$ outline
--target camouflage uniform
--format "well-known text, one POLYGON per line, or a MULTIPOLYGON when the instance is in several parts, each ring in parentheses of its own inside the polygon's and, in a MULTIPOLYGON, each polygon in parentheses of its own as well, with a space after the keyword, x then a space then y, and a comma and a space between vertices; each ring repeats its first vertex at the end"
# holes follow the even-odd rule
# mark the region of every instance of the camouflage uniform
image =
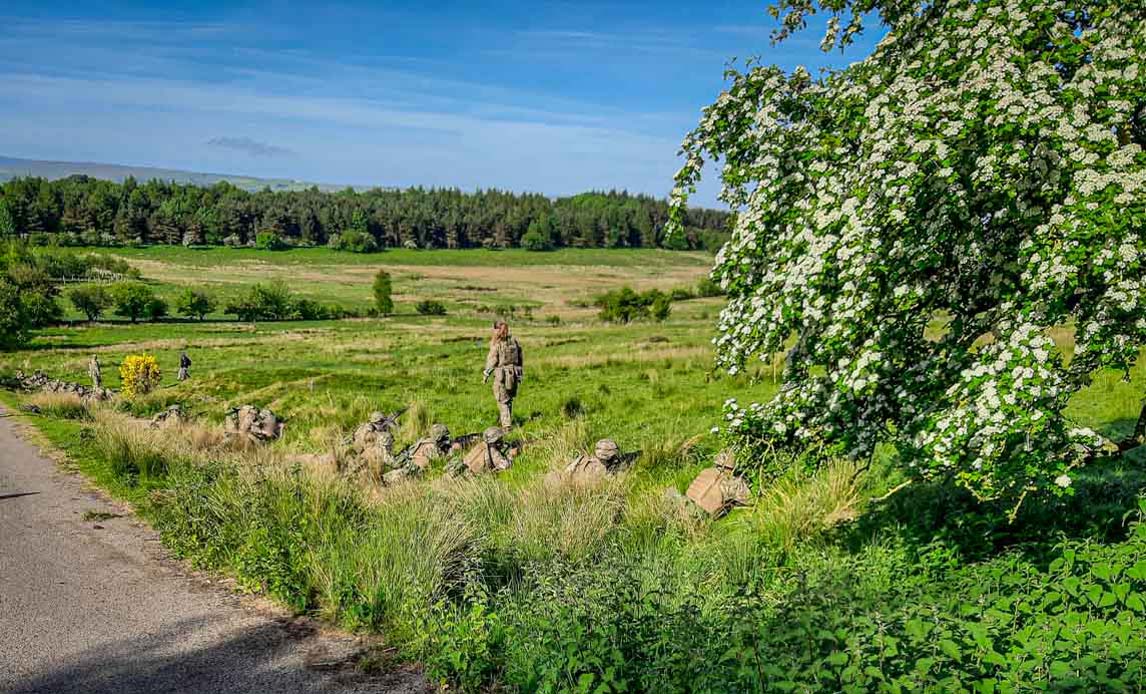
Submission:
POLYGON ((750 500, 751 492, 746 482, 742 477, 735 474, 735 458, 729 451, 717 455, 713 466, 701 471, 687 489, 685 496, 710 515, 718 516, 723 514, 733 507, 747 504, 750 500))
POLYGON ((612 439, 602 439, 596 443, 593 456, 580 455, 565 468, 565 473, 574 479, 583 480, 593 480, 602 478, 617 471, 621 463, 620 448, 612 439))
POLYGON ((351 448, 354 455, 348 462, 343 472, 349 477, 367 476, 371 481, 378 481, 385 469, 393 464, 393 436, 389 430, 395 420, 380 412, 372 412, 368 422, 358 425, 351 438, 351 448))
POLYGON ((279 438, 285 425, 270 409, 262 409, 249 405, 239 407, 233 408, 227 413, 225 421, 225 431, 228 436, 243 435, 255 442, 264 442, 279 438))
POLYGON ((420 439, 397 455, 391 464, 396 468, 382 475, 382 480, 385 485, 393 485, 409 478, 418 476, 428 470, 434 460, 444 457, 450 453, 452 442, 448 428, 442 424, 434 424, 431 428, 429 437, 420 439))
POLYGON ((184 381, 188 379, 190 374, 189 371, 191 365, 191 361, 185 351, 180 354, 179 370, 176 378, 180 381, 184 381))
POLYGON ((97 356, 93 355, 89 362, 89 375, 91 379, 93 388, 98 389, 102 388, 102 380, 100 364, 97 356))
POLYGON ((182 406, 179 404, 173 404, 163 411, 157 414, 150 420, 150 428, 165 428, 182 424, 185 418, 182 406))
POLYGON ((523 376, 523 355, 521 346, 511 334, 504 339, 492 341, 486 362, 484 373, 487 379, 492 374, 494 378, 493 391, 499 407, 499 421, 502 428, 507 430, 512 427, 512 404, 523 376))
POLYGON ((481 440, 467 454, 460 465, 451 470, 456 474, 468 472, 474 474, 490 471, 498 472, 508 469, 512 464, 512 459, 503 451, 503 429, 496 427, 490 427, 483 432, 481 440))

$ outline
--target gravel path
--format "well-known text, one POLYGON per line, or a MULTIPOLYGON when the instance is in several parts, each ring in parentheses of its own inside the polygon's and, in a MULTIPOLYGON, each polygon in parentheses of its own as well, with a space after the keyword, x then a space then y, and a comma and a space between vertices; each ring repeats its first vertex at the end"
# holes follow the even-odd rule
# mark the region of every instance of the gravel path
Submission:
POLYGON ((342 634, 325 632, 308 620, 295 618, 261 601, 235 595, 225 583, 189 572, 184 566, 166 557, 155 533, 94 491, 77 475, 64 472, 17 435, 15 422, 0 407, 0 693, 154 694, 369 692, 409 694, 428 690, 418 673, 402 670, 384 675, 363 675, 354 665, 363 648, 360 641, 342 634))

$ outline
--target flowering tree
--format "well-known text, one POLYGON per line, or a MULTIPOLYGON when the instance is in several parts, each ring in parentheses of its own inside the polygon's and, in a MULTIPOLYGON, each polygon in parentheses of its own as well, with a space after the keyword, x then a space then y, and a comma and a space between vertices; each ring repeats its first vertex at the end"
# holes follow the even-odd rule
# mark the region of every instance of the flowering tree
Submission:
POLYGON ((1030 490, 1070 488, 1070 470, 1100 451, 1124 447, 1064 418, 1066 403, 1099 369, 1131 370, 1146 336, 1143 268, 1146 254, 1146 28, 1140 3, 1105 0, 783 0, 771 10, 783 19, 780 40, 817 10, 830 13, 825 49, 850 42, 864 17, 878 14, 889 33, 868 58, 820 77, 752 63, 738 73, 682 145, 686 159, 674 190, 674 220, 698 180, 705 158, 722 159, 722 199, 740 210, 732 238, 718 254, 714 274, 730 298, 719 321, 718 360, 734 374, 750 358, 788 350, 783 389, 766 404, 727 403, 728 431, 746 444, 804 448, 813 443, 854 456, 868 455, 880 442, 891 442, 915 477, 952 479, 981 497, 1019 499, 1030 490))

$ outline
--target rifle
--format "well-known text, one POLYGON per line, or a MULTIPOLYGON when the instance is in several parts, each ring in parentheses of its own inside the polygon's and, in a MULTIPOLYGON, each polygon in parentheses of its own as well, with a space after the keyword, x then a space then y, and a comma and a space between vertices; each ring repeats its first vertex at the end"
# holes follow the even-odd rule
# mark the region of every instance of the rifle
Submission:
POLYGON ((618 454, 615 464, 612 469, 617 469, 626 468, 639 459, 642 454, 642 451, 638 450, 630 452, 618 454))
POLYGON ((460 449, 464 449, 468 448, 477 442, 483 439, 483 434, 480 432, 461 435, 453 439, 451 443, 451 448, 456 447, 460 449))

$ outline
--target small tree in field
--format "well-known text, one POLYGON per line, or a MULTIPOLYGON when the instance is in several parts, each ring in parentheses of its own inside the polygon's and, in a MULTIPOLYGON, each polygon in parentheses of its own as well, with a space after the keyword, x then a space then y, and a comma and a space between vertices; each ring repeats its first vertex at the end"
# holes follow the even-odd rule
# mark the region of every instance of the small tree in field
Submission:
POLYGON ((0 350, 14 349, 25 344, 29 338, 29 330, 32 326, 22 303, 19 288, 9 282, 4 278, 0 276, 0 350))
POLYGON ((102 286, 96 285, 75 287, 68 294, 68 298, 76 309, 85 315, 88 321, 96 321, 106 309, 112 305, 112 300, 109 294, 102 286))
POLYGON ((376 307, 379 314, 384 315, 389 315, 393 313, 394 309, 394 304, 392 298, 392 283, 390 274, 384 270, 379 270, 375 276, 373 283, 373 293, 376 307))
POLYGON ((155 297, 153 292, 147 285, 137 282, 123 282, 112 286, 109 292, 111 299, 114 304, 116 314, 130 319, 133 324, 143 317, 148 316, 154 307, 155 297))
POLYGON ((206 291, 187 287, 177 297, 175 303, 176 310, 179 314, 188 318, 195 318, 201 321, 210 313, 216 309, 217 303, 214 297, 206 291))
POLYGON ((810 450, 814 441, 833 452, 866 457, 881 441, 893 444, 907 470, 917 478, 952 480, 982 498, 1020 499, 1031 490, 1069 491, 1072 469, 1098 454, 1140 443, 1146 428, 1146 410, 1133 441, 1111 442, 1065 417, 1067 402, 1102 369, 1130 372, 1146 339, 1146 40, 1139 3, 1052 0, 850 1, 781 0, 774 12, 784 18, 781 39, 817 10, 831 13, 825 47, 850 41, 866 16, 878 15, 890 31, 869 58, 822 77, 752 64, 742 73, 730 72, 731 83, 683 144, 687 162, 678 176, 671 224, 680 230, 683 201, 695 186, 705 156, 723 159, 723 200, 740 209, 732 239, 718 254, 715 275, 730 299, 719 320, 718 359, 733 373, 749 358, 788 350, 784 387, 771 402, 746 406, 728 402, 728 430, 744 444, 810 450))

